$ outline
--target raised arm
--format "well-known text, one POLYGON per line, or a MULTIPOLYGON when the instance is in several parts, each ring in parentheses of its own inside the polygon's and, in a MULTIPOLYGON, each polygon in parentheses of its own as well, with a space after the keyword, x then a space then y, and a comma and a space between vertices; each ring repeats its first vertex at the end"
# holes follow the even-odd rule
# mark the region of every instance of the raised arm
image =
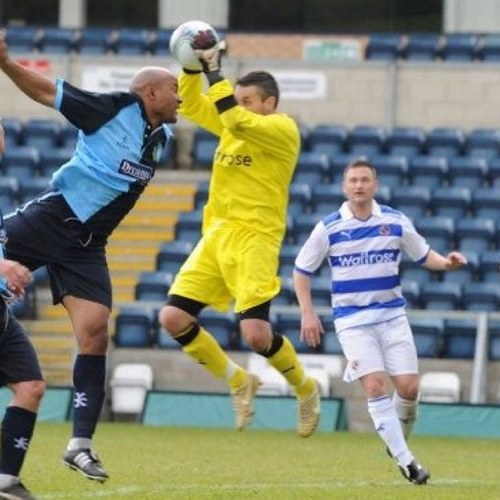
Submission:
POLYGON ((34 71, 24 67, 10 58, 4 32, 0 32, 0 68, 13 82, 21 91, 34 100, 48 107, 53 107, 56 93, 56 87, 54 82, 34 71))

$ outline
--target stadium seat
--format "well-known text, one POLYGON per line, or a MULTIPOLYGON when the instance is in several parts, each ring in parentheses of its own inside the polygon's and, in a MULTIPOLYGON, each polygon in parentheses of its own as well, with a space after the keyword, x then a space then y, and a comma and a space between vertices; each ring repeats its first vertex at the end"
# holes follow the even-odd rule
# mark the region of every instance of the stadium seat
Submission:
POLYGON ((76 145, 79 131, 75 126, 69 123, 64 123, 61 127, 58 140, 58 145, 62 148, 74 149, 76 145))
POLYGON ((18 26, 8 25, 6 31, 6 40, 10 52, 15 53, 29 53, 33 51, 37 48, 38 40, 40 36, 40 31, 38 27, 24 26, 18 26))
POLYGON ((411 158, 408 170, 408 177, 411 185, 417 186, 423 186, 430 189, 433 189, 441 186, 446 178, 448 169, 448 162, 447 158, 443 157, 422 155, 411 158))
MULTIPOLYGON (((324 354, 338 355, 342 355, 343 351, 341 345, 335 332, 326 331, 322 338, 321 347, 324 354)), ((326 328, 324 321, 322 325, 326 328)), ((333 320, 330 316, 330 322, 333 320)))
POLYGON ((413 280, 401 279, 401 290, 406 302, 406 307, 409 309, 420 309, 420 289, 421 285, 417 280, 413 280))
POLYGON ((477 328, 477 324, 475 320, 458 319, 447 319, 445 322, 443 355, 445 358, 458 359, 474 359, 476 336, 477 328))
POLYGON ((431 208, 435 216, 441 216, 450 217, 456 222, 461 219, 467 217, 470 209, 471 199, 471 191, 465 187, 442 187, 433 189, 431 201, 431 208))
POLYGON ((300 340, 301 324, 301 316, 300 312, 292 312, 284 314, 277 314, 276 331, 287 338, 294 346, 297 353, 311 353, 320 352, 320 349, 311 347, 307 343, 300 340))
POLYGON ((75 51, 82 55, 104 55, 110 52, 113 34, 113 30, 106 28, 88 27, 83 29, 78 33, 75 36, 73 47, 75 51))
POLYGON ((456 283, 463 285, 477 280, 479 265, 479 255, 476 251, 464 250, 463 253, 467 260, 467 264, 457 269, 442 273, 443 277, 443 282, 456 283))
POLYGON ((2 171, 5 176, 11 176, 20 179, 37 176, 40 157, 39 152, 36 148, 29 146, 19 146, 15 148, 13 147, 5 151, 2 160, 2 171))
POLYGON ((460 219, 455 228, 455 238, 460 251, 468 251, 483 252, 493 249, 495 234, 495 223, 493 219, 474 218, 460 219))
POLYGON ((181 346, 176 340, 172 338, 170 334, 165 331, 165 329, 158 324, 157 329, 154 333, 154 343, 158 348, 163 349, 181 350, 181 346))
POLYGON ((44 177, 27 177, 19 180, 18 195, 18 199, 21 204, 23 204, 37 197, 49 189, 50 178, 44 177))
POLYGON ((419 397, 421 402, 442 403, 447 403, 451 404, 460 402, 461 385, 459 375, 454 372, 433 372, 425 372, 420 379, 419 397))
POLYGON ((340 153, 330 158, 329 173, 330 182, 334 184, 341 183, 342 181, 344 169, 345 169, 347 165, 356 160, 360 159, 361 155, 351 153, 347 153, 341 154, 340 153))
POLYGON ((345 201, 345 197, 342 186, 338 184, 314 184, 312 187, 311 203, 316 214, 320 217, 326 216, 332 212, 338 210, 341 204, 345 201))
POLYGON ((51 119, 29 119, 24 126, 24 145, 34 147, 41 151, 48 148, 53 148, 57 146, 57 144, 61 127, 60 123, 51 119))
POLYGON ((309 147, 310 151, 325 154, 331 159, 335 155, 344 151, 348 133, 346 126, 339 125, 319 124, 312 128, 309 135, 309 147))
POLYGON ((281 281, 281 286, 279 294, 273 298, 273 304, 284 305, 297 305, 296 297, 293 283, 293 279, 291 275, 280 275, 281 281))
POLYGON ((414 34, 410 34, 402 52, 402 56, 406 59, 412 61, 432 61, 439 57, 441 46, 441 37, 439 34, 427 33, 418 33, 414 34))
POLYGON ((486 183, 488 172, 488 164, 486 159, 477 157, 469 157, 466 156, 462 157, 450 158, 448 169, 448 175, 449 185, 457 187, 466 187, 472 190, 473 189, 481 188, 486 183))
POLYGON ((24 139, 24 123, 20 119, 14 118, 6 117, 2 119, 2 126, 4 130, 4 137, 5 149, 8 150, 13 147, 17 147, 21 145, 24 139))
POLYGON ((209 181, 201 181, 198 185, 196 192, 194 196, 194 209, 199 210, 203 208, 206 203, 208 199, 209 187, 209 181))
POLYGON ((153 323, 152 312, 144 308, 121 308, 115 320, 115 334, 113 338, 116 348, 135 347, 141 347, 146 348, 152 346, 152 331, 153 323))
POLYGON ((75 30, 68 28, 61 28, 63 27, 44 27, 38 45, 39 50, 44 53, 57 54, 63 55, 70 54, 73 48, 73 42, 75 35, 75 30))
POLYGON ((331 294, 332 286, 332 280, 330 272, 329 275, 312 276, 311 281, 311 294, 313 302, 316 306, 321 307, 319 306, 331 307, 332 303, 332 298, 331 294))
POLYGON ((455 224, 453 219, 449 217, 439 216, 418 219, 415 225, 417 230, 428 242, 432 249, 445 254, 449 252, 452 249, 455 228, 455 224))
POLYGON ((450 158, 461 154, 465 143, 465 136, 463 130, 459 128, 445 127, 437 127, 428 132, 427 137, 427 155, 450 158))
POLYGON ((473 215, 477 218, 490 218, 494 220, 497 219, 500 213, 500 183, 498 187, 488 188, 482 188, 473 190, 472 194, 471 207, 473 215))
POLYGON ((482 158, 486 160, 490 160, 500 156, 500 129, 484 128, 479 129, 474 129, 467 135, 464 148, 464 154, 473 157, 482 158))
POLYGON ((200 239, 201 235, 202 211, 200 210, 193 211, 180 213, 176 224, 175 225, 175 239, 195 243, 200 239))
POLYGON ((410 323, 416 348, 418 356, 424 358, 438 358, 440 355, 442 347, 444 327, 444 321, 441 319, 430 319, 410 318, 410 323))
POLYGON ((199 128, 194 133, 192 154, 193 160, 193 167, 199 169, 210 169, 212 166, 216 149, 219 141, 218 137, 203 129, 199 128))
POLYGON ((193 241, 176 240, 162 244, 156 257, 156 270, 161 271, 175 275, 189 255, 194 247, 193 241))
POLYGON ((149 45, 149 50, 156 56, 170 56, 169 42, 173 31, 172 29, 157 29, 152 35, 149 45))
POLYGON ((248 371, 258 376, 261 382, 256 395, 265 396, 285 396, 290 394, 290 386, 284 377, 275 368, 270 365, 265 357, 253 352, 248 355, 247 368, 248 371))
POLYGON ((497 278, 497 282, 487 282, 471 283, 463 285, 462 298, 465 309, 471 311, 484 311, 495 312, 499 310, 500 304, 500 284, 497 278))
POLYGON ((239 343, 238 326, 234 313, 222 313, 209 309, 205 309, 200 313, 199 322, 217 341, 222 348, 226 350, 231 350, 237 348, 239 343))
POLYGON ((490 319, 488 323, 489 348, 489 359, 492 361, 500 361, 500 320, 492 320, 490 319))
POLYGON ((393 189, 391 196, 391 206, 403 212, 407 216, 416 221, 427 214, 431 197, 431 193, 430 189, 424 186, 417 185, 415 186, 400 186, 393 189))
POLYGON ((122 56, 135 56, 142 55, 148 52, 149 46, 149 35, 147 30, 139 28, 123 28, 118 31, 117 36, 113 43, 113 48, 116 54, 122 56))
POLYGON ((54 147, 47 147, 40 150, 40 154, 39 171, 42 177, 51 177, 54 172, 61 166, 67 162, 72 158, 74 152, 74 148, 54 147))
POLYGON ((0 179, 0 209, 4 214, 14 209, 16 202, 18 198, 19 184, 19 180, 14 177, 5 177, 1 176, 0 179))
POLYGON ((409 159, 423 153, 425 144, 425 133, 423 129, 419 127, 395 127, 387 135, 385 143, 386 152, 391 155, 399 156, 403 156, 409 159))
POLYGON ((377 175, 380 185, 389 187, 390 188, 400 187, 406 184, 406 177, 408 169, 408 162, 407 158, 403 156, 383 155, 374 155, 370 157, 370 162, 374 165, 377 170, 377 175))
POLYGON ((308 151, 300 153, 293 178, 293 183, 305 183, 310 185, 323 183, 324 181, 328 179, 329 169, 329 160, 326 154, 314 152, 306 152, 308 151))
POLYGON ((384 34, 383 33, 370 34, 366 50, 366 59, 372 60, 393 61, 399 58, 402 45, 402 38, 400 34, 396 34, 388 33, 384 34))
POLYGON ((299 216, 294 217, 293 232, 294 244, 301 245, 305 242, 310 235, 315 226, 322 218, 322 214, 318 214, 303 214, 299 216))
POLYGON ((436 281, 436 275, 421 264, 412 260, 404 253, 400 265, 400 276, 403 281, 413 281, 417 283, 421 286, 426 283, 430 281, 436 281))
POLYGON ((461 33, 453 33, 445 35, 445 40, 440 52, 441 57, 444 61, 463 62, 469 62, 475 59, 476 54, 478 39, 476 35, 473 35, 461 33))
POLYGON ((289 191, 289 202, 287 211, 291 216, 299 215, 303 214, 309 211, 309 206, 311 199, 311 188, 310 184, 293 182, 290 186, 289 191))
POLYGON ((498 274, 500 271, 500 250, 492 250, 494 251, 481 252, 478 269, 479 280, 483 282, 489 282, 498 283, 498 274))
POLYGON ((449 310, 456 310, 461 308, 461 304, 462 288, 460 284, 451 282, 432 282, 430 283, 424 283, 421 287, 420 299, 423 308, 429 310, 440 310, 444 311, 449 310))
POLYGON ((161 302, 165 302, 168 291, 173 280, 172 274, 164 271, 147 271, 141 273, 138 281, 135 287, 135 300, 142 301, 161 302))
POLYGON ((346 148, 349 153, 369 157, 382 154, 384 149, 386 134, 384 128, 380 126, 362 125, 357 125, 350 130, 346 142, 346 148))
POLYGON ((483 35, 482 39, 479 44, 477 50, 477 57, 481 60, 485 62, 491 62, 495 63, 500 62, 500 35, 495 34, 491 33, 488 33, 483 35))
POLYGON ((288 277, 288 278, 292 277, 294 265, 295 260, 301 248, 301 245, 284 244, 281 249, 279 263, 279 273, 282 278, 288 277))

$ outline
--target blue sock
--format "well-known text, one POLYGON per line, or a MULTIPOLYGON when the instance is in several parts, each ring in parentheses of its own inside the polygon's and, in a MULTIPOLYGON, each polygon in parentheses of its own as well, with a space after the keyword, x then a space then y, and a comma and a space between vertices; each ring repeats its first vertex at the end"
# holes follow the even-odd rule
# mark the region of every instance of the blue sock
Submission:
POLYGON ((76 359, 73 374, 74 392, 75 390, 73 405, 74 410, 73 421, 73 437, 78 437, 91 439, 94 433, 100 414, 104 400, 105 392, 104 388, 105 378, 106 356, 102 355, 85 355, 79 354, 76 359))
POLYGON ((2 424, 1 435, 0 473, 15 476, 19 476, 20 471, 24 461, 35 426, 37 414, 25 409, 14 406, 9 406, 6 410, 2 424))

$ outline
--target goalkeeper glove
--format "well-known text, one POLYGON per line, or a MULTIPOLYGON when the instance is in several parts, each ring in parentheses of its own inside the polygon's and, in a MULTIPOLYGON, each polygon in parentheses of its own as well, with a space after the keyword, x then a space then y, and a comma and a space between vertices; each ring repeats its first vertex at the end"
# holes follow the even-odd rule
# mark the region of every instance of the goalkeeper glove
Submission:
POLYGON ((202 69, 204 73, 216 72, 220 70, 222 54, 226 52, 226 45, 225 40, 217 43, 213 32, 209 30, 199 31, 197 35, 193 38, 192 47, 202 66, 202 69))

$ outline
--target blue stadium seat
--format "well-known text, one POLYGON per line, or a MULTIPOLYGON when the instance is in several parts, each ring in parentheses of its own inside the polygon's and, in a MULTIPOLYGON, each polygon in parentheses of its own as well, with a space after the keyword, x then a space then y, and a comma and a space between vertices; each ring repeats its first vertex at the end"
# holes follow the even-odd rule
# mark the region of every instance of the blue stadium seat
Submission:
POLYGON ((169 335, 165 330, 165 329, 158 324, 157 326, 157 330, 154 334, 154 342, 159 348, 164 349, 180 350, 181 348, 180 344, 169 335))
POLYGON ((149 45, 149 50, 156 56, 170 56, 169 44, 170 38, 173 32, 173 29, 157 29, 152 35, 149 45))
POLYGON ((475 311, 484 311, 495 312, 499 310, 500 306, 500 284, 497 278, 497 282, 487 282, 471 283, 464 285, 462 294, 463 303, 466 310, 475 311))
POLYGON ((336 211, 345 200, 345 196, 341 184, 314 184, 312 187, 311 203, 318 217, 322 217, 334 211, 336 211))
POLYGON ((493 219, 474 218, 460 219, 455 228, 455 237, 458 247, 462 251, 484 252, 493 249, 494 240, 496 232, 495 223, 493 219))
POLYGON ((420 309, 420 291, 421 285, 418 281, 403 279, 401 281, 401 287, 402 293, 406 301, 406 307, 410 309, 420 309))
POLYGON ((478 46, 477 51, 477 57, 485 62, 494 62, 492 63, 500 62, 500 35, 489 33, 483 36, 478 46))
POLYGON ((341 125, 327 124, 320 124, 311 129, 309 136, 309 145, 310 151, 327 154, 330 160, 335 155, 344 151, 348 133, 346 127, 341 125))
POLYGON ((433 156, 440 156, 450 158, 461 154, 465 143, 465 136, 463 130, 459 128, 447 127, 437 127, 428 132, 427 137, 427 154, 433 156))
POLYGON ((422 358, 438 358, 441 352, 443 340, 444 326, 444 321, 441 319, 430 319, 410 318, 410 323, 416 348, 418 356, 422 358))
POLYGON ((208 169, 212 167, 215 151, 219 141, 218 137, 201 128, 199 128, 194 132, 192 153, 194 168, 203 169, 208 169))
POLYGON ((350 153, 365 156, 370 156, 382 154, 384 149, 386 136, 385 130, 382 126, 361 125, 357 125, 350 130, 346 142, 347 151, 350 153))
POLYGON ((431 196, 431 192, 428 187, 416 185, 418 186, 404 186, 396 187, 392 190, 391 199, 391 206, 403 212, 407 216, 411 218, 414 222, 426 215, 429 207, 431 196))
POLYGON ((331 276, 326 276, 322 275, 318 276, 314 275, 311 279, 311 296, 314 304, 319 307, 322 306, 331 307, 332 303, 331 291, 332 289, 332 281, 331 276))
POLYGON ((17 147, 23 144, 24 137, 23 139, 24 131, 24 123, 20 119, 14 118, 6 117, 2 119, 2 126, 4 130, 4 135, 5 149, 8 150, 12 147, 17 147))
POLYGON ((417 230, 428 242, 432 249, 445 254, 451 250, 454 238, 455 224, 453 219, 449 217, 439 216, 427 217, 416 221, 415 225, 417 230))
POLYGON ((408 170, 408 177, 411 185, 417 186, 418 185, 433 189, 441 186, 446 178, 448 169, 448 160, 444 157, 423 155, 411 158, 408 170))
POLYGON ((328 178, 330 165, 328 157, 326 154, 308 151, 300 153, 293 178, 293 183, 306 183, 312 185, 322 183, 328 178))
POLYGON ((0 209, 4 214, 10 211, 15 207, 18 196, 19 184, 19 180, 14 177, 0 177, 0 209))
POLYGON ((76 34, 73 46, 74 50, 80 54, 85 55, 105 55, 111 50, 111 46, 113 34, 113 30, 106 28, 89 27, 82 29, 80 33, 76 34))
POLYGON ((469 189, 465 187, 442 187, 433 190, 431 201, 431 208, 435 216, 444 216, 453 218, 455 222, 467 216, 470 209, 471 199, 471 193, 469 189))
POLYGON ((467 264, 457 269, 443 273, 443 282, 456 283, 463 285, 477 280, 480 259, 478 253, 474 251, 466 250, 462 252, 467 260, 467 264))
POLYGON ((194 209, 199 210, 203 208, 206 203, 208 199, 209 187, 209 181, 203 181, 198 184, 198 186, 194 196, 194 209))
POLYGON ((25 293, 24 297, 18 299, 10 306, 13 313, 18 319, 29 319, 31 320, 36 319, 36 308, 35 291, 35 287, 33 283, 32 283, 25 288, 25 293))
POLYGON ((423 129, 419 127, 395 127, 387 135, 385 143, 386 152, 391 155, 402 156, 409 158, 422 154, 424 150, 425 142, 425 133, 423 129))
POLYGON ((48 148, 53 148, 57 146, 61 127, 60 123, 51 119, 30 119, 25 123, 24 130, 24 143, 25 145, 34 147, 41 151, 48 148))
POLYGON ((38 175, 38 169, 40 156, 38 151, 36 148, 29 146, 19 146, 15 148, 13 147, 5 151, 2 160, 2 171, 5 176, 10 176, 22 179, 38 175))
POLYGON ((156 258, 156 269, 167 273, 176 274, 181 266, 190 254, 194 246, 192 241, 177 240, 162 244, 156 258))
POLYGON ((297 305, 297 302, 293 283, 293 279, 290 274, 286 275, 280 275, 281 282, 281 286, 279 294, 272 299, 273 304, 282 305, 297 305))
POLYGON ((300 215, 309 211, 309 206, 311 199, 311 188, 310 184, 293 182, 290 186, 289 191, 289 197, 288 212, 291 216, 300 215))
POLYGON ((490 320, 488 323, 489 347, 489 359, 492 361, 496 361, 500 360, 500 321, 496 320, 490 320))
POLYGON ((176 224, 175 225, 175 239, 195 243, 200 239, 201 235, 202 214, 202 210, 197 210, 193 211, 180 213, 176 224))
POLYGON ((382 185, 383 186, 379 186, 377 191, 375 194, 375 198, 378 203, 382 205, 388 205, 391 203, 392 195, 392 190, 388 186, 382 185))
POLYGON ((406 177, 408 169, 408 162, 407 158, 403 156, 383 155, 374 155, 370 157, 370 162, 374 165, 377 170, 377 176, 381 185, 391 188, 403 186, 406 182, 406 177))
POLYGON ((121 308, 115 320, 115 333, 113 340, 116 347, 140 347, 147 348, 152 346, 153 312, 145 308, 121 308))
POLYGON ((431 281, 435 281, 436 275, 426 268, 421 264, 412 260, 404 253, 400 265, 400 274, 402 281, 412 281, 417 282, 420 286, 426 283, 431 281))
POLYGON ((44 27, 42 34, 38 43, 38 47, 41 52, 45 53, 67 55, 65 54, 70 54, 73 49, 73 43, 75 35, 75 30, 68 28, 64 28, 55 26, 51 27, 44 27))
POLYGON ((200 313, 199 320, 200 325, 206 329, 217 341, 223 349, 230 350, 235 348, 239 342, 238 327, 235 315, 232 313, 222 313, 209 309, 205 309, 200 313))
POLYGON ((320 318, 325 332, 322 337, 321 346, 322 351, 324 354, 337 355, 343 355, 343 351, 334 328, 333 318, 331 314, 327 314, 325 315, 321 315, 320 318))
POLYGON ((456 310, 461 308, 462 287, 460 284, 451 282, 433 282, 431 283, 424 283, 421 287, 420 301, 421 299, 422 308, 430 310, 456 310))
POLYGON ((392 33, 380 34, 370 34, 366 50, 366 58, 372 60, 393 61, 400 57, 400 53, 402 46, 402 38, 400 34, 390 34, 392 33))
POLYGON ((405 59, 413 61, 432 61, 439 57, 441 46, 441 37, 439 34, 427 33, 418 33, 414 34, 410 34, 402 52, 402 55, 405 59))
POLYGON ((464 148, 464 154, 473 157, 483 158, 489 160, 500 157, 500 129, 483 128, 473 130, 467 135, 464 148))
POLYGON ((142 301, 161 302, 165 302, 167 294, 174 278, 171 273, 160 271, 145 271, 147 272, 142 272, 135 287, 135 300, 142 301))
POLYGON ((61 129, 59 134, 58 143, 61 148, 74 149, 76 145, 79 131, 75 126, 69 123, 64 123, 66 124, 62 124, 61 129))
POLYGON ((301 248, 301 245, 284 244, 281 249, 279 261, 279 273, 282 278, 288 277, 289 278, 292 276, 294 265, 295 260, 301 248))
POLYGON ((27 53, 31 52, 37 48, 38 39, 40 35, 40 31, 39 28, 27 26, 16 26, 8 25, 6 32, 6 40, 9 47, 9 51, 13 53, 27 53))
POLYGON ((40 150, 39 172, 42 176, 49 177, 61 166, 72 158, 74 152, 74 148, 48 147, 40 150))
POLYGON ((444 338, 444 347, 443 354, 445 358, 458 359, 474 359, 477 325, 475 320, 459 319, 449 319, 445 321, 444 338))
POLYGON ((472 190, 482 187, 486 183, 488 172, 488 164, 485 158, 463 156, 463 157, 450 158, 448 169, 448 179, 451 186, 458 187, 466 187, 472 190))
POLYGON ((49 185, 50 179, 46 177, 27 177, 19 180, 18 197, 20 203, 22 204, 27 202, 42 194, 44 192, 50 187, 49 185))
POLYGON ((117 55, 126 56, 133 56, 142 55, 148 52, 149 48, 149 34, 147 30, 139 28, 123 28, 118 31, 117 36, 113 43, 113 48, 117 55))
POLYGON ((474 217, 496 219, 500 213, 500 183, 497 187, 475 189, 472 193, 471 207, 474 217))
POLYGON ((350 153, 340 153, 330 158, 329 163, 329 177, 332 184, 340 183, 341 185, 343 178, 343 172, 347 165, 361 158, 361 155, 350 153))
POLYGON ((311 233, 318 221, 322 219, 322 214, 303 214, 294 218, 293 231, 294 243, 300 245, 304 243, 311 233))
POLYGON ((480 281, 485 282, 489 282, 498 283, 498 274, 500 271, 500 250, 494 250, 481 253, 478 268, 478 273, 480 281))
POLYGON ((478 37, 474 35, 459 33, 452 34, 447 34, 440 53, 442 60, 449 61, 470 62, 476 57, 476 53, 478 41, 478 37))
POLYGON ((320 348, 312 348, 307 343, 300 340, 301 322, 301 317, 300 312, 292 312, 284 314, 277 314, 276 331, 287 338, 294 346, 297 353, 311 353, 320 352, 320 348))

